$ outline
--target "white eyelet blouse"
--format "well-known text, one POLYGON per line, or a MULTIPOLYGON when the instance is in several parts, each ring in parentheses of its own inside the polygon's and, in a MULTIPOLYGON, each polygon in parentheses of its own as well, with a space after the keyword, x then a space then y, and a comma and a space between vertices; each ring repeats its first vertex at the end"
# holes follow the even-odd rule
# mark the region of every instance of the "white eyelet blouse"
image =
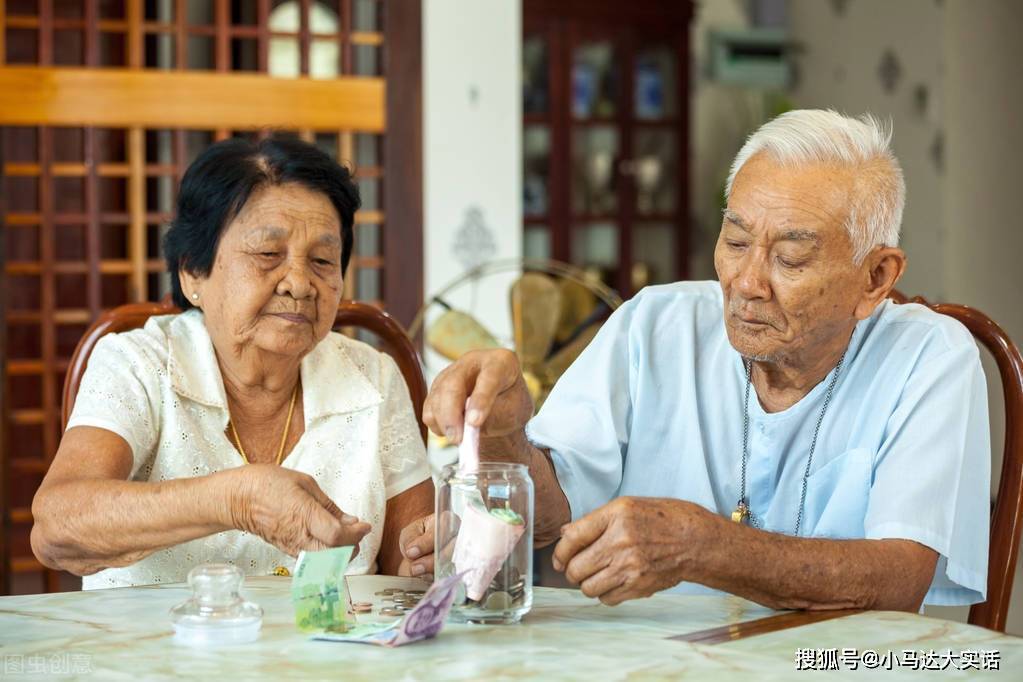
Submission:
MULTIPOLYGON (((157 481, 206 475, 245 463, 225 435, 229 417, 222 378, 201 311, 194 309, 181 314, 151 318, 143 329, 105 336, 97 344, 89 360, 67 428, 90 426, 106 429, 122 437, 131 447, 134 459, 130 481, 157 481)), ((305 432, 281 465, 311 475, 339 508, 372 524, 372 531, 362 540, 358 556, 349 567, 349 573, 374 573, 382 536, 386 501, 430 477, 428 462, 405 383, 393 360, 370 346, 332 332, 301 361, 305 432)), ((190 568, 203 563, 228 562, 249 575, 266 575, 281 567, 291 570, 295 560, 255 535, 240 531, 226 531, 161 550, 128 567, 107 569, 83 578, 84 589, 184 581, 190 568)))

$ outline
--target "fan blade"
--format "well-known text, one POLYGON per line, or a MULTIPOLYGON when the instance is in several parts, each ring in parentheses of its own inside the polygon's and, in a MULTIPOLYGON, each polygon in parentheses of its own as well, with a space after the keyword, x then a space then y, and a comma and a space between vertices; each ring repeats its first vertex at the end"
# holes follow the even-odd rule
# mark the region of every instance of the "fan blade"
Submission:
POLYGON ((579 326, 593 311, 597 304, 597 300, 593 293, 584 285, 569 279, 562 279, 559 283, 561 295, 560 317, 555 340, 560 344, 566 343, 579 326))
POLYGON ((597 322, 580 331, 574 339, 556 352, 537 370, 546 386, 553 386, 560 377, 582 352, 599 331, 602 323, 597 322))
POLYGON ((447 310, 427 329, 426 340, 430 347, 447 359, 456 360, 464 354, 473 350, 496 348, 502 347, 491 333, 469 314, 458 310, 447 310))
POLYGON ((551 348, 557 328, 560 311, 560 290, 556 283, 546 276, 538 273, 524 273, 511 287, 511 304, 515 349, 524 370, 531 370, 543 362, 551 348))

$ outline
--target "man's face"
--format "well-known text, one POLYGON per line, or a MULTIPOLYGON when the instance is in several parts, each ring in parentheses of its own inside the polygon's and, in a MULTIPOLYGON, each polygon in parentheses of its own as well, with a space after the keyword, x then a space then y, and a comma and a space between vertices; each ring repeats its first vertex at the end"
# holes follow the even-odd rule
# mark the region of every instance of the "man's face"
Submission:
POLYGON ((724 319, 730 343, 745 357, 774 363, 829 347, 834 343, 846 341, 857 320, 856 310, 869 283, 868 267, 854 265, 852 245, 844 225, 854 194, 854 174, 850 169, 821 165, 785 167, 758 153, 745 164, 735 179, 715 251, 715 266, 724 295, 724 319))

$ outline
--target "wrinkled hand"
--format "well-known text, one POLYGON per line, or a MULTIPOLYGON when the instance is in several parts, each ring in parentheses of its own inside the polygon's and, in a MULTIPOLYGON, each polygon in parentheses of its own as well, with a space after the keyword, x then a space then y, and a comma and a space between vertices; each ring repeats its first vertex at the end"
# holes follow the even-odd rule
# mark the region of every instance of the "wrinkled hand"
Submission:
POLYGON ((231 470, 233 476, 230 500, 231 525, 235 528, 257 535, 292 557, 304 550, 320 550, 334 547, 352 545, 358 550, 358 543, 372 529, 370 525, 342 512, 309 475, 277 466, 253 464, 231 470))
POLYGON ((497 349, 474 351, 467 353, 443 370, 435 379, 424 404, 422 421, 435 433, 455 443, 461 442, 464 421, 481 428, 481 437, 499 437, 521 431, 533 413, 533 406, 516 355, 509 350, 497 349))
POLYGON ((704 549, 703 541, 719 518, 698 505, 680 500, 658 498, 620 497, 580 519, 563 527, 561 539, 555 548, 553 559, 555 569, 564 572, 569 581, 580 586, 583 593, 609 605, 615 605, 630 599, 646 597, 688 579, 692 558, 704 549))
MULTIPOLYGON (((402 530, 399 540, 399 546, 404 557, 397 573, 401 576, 412 576, 432 580, 435 572, 435 558, 436 516, 432 514, 414 521, 402 530)), ((448 524, 454 526, 448 531, 455 539, 460 521, 457 516, 449 512, 443 512, 442 517, 448 524)), ((442 551, 443 559, 450 562, 454 547, 454 538, 445 544, 442 551)))

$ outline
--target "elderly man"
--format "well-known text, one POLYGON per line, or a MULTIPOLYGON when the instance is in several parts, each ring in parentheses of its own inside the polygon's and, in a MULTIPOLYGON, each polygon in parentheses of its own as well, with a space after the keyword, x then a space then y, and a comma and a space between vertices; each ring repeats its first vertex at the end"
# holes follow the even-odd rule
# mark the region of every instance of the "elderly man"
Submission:
MULTIPOLYGON (((766 124, 750 137, 733 164, 714 262, 720 283, 687 282, 648 288, 615 312, 526 427, 532 407, 514 355, 503 351, 477 352, 463 358, 437 377, 423 415, 431 429, 459 441, 464 420, 482 426, 484 459, 527 462, 537 489, 536 543, 557 541, 553 564, 586 594, 612 605, 670 588, 681 591, 724 590, 776 608, 832 609, 849 607, 915 610, 922 604, 967 604, 985 599, 988 534, 989 440, 985 382, 974 340, 958 322, 917 305, 896 305, 886 299, 906 267, 906 256, 897 246, 905 193, 902 172, 889 147, 890 133, 869 116, 856 120, 830 111, 794 111, 766 124)), ((406 530, 403 549, 416 571, 429 571, 432 534, 428 521, 406 530)))

